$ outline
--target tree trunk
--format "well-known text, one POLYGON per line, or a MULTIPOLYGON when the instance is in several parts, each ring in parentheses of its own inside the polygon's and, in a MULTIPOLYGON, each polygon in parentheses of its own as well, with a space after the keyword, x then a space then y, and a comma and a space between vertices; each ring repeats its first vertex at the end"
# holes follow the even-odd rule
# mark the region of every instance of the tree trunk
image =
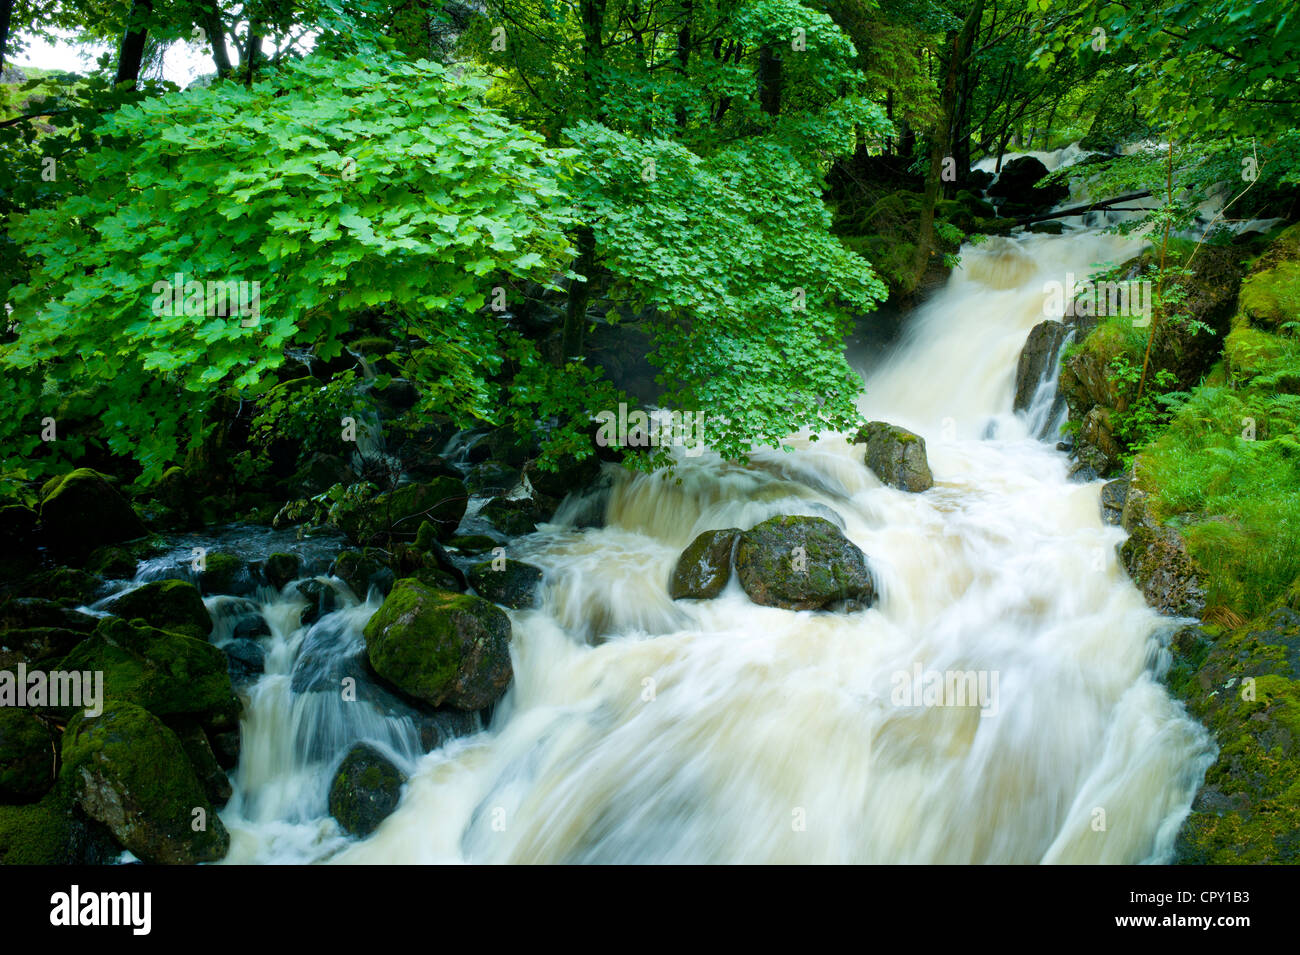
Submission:
POLYGON ((133 0, 126 29, 121 42, 115 85, 127 83, 134 87, 138 81, 147 37, 147 18, 152 12, 152 0, 133 0))
POLYGON ((958 76, 963 66, 982 13, 983 0, 976 0, 960 32, 950 32, 951 51, 945 72, 945 81, 940 113, 931 140, 930 161, 926 180, 913 271, 918 284, 928 268, 929 260, 935 250, 934 225, 935 208, 943 182, 941 178, 945 159, 949 156, 952 128, 956 106, 958 76))
POLYGON ((226 38, 224 26, 218 8, 215 3, 204 10, 203 17, 203 23, 212 47, 214 62, 216 66, 218 77, 225 78, 232 74, 233 69, 226 46, 226 38))
POLYGON ((6 55, 8 48, 8 41, 12 17, 12 11, 13 5, 12 0, 0 0, 0 71, 3 70, 6 55))
POLYGON ((565 319, 563 328, 561 364, 574 359, 581 359, 583 354, 586 323, 586 314, 595 265, 595 244, 594 233, 591 227, 581 227, 577 239, 578 255, 574 270, 583 276, 582 280, 573 280, 570 285, 565 319))
POLYGON ((782 62, 779 53, 769 44, 760 48, 759 55, 758 74, 760 106, 763 112, 771 116, 779 115, 782 92, 782 62))

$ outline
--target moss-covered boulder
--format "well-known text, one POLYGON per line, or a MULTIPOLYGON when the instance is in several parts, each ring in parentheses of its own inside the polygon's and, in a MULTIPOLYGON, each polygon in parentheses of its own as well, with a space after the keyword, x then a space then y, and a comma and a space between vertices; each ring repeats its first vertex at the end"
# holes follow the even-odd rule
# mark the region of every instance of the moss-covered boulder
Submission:
POLYGON ((503 534, 510 537, 521 536, 532 533, 539 524, 549 521, 556 511, 559 502, 540 493, 524 496, 514 497, 502 496, 494 498, 485 504, 479 513, 481 517, 503 534))
POLYGON ((562 455, 548 467, 543 467, 541 460, 532 460, 525 465, 523 473, 533 488, 547 496, 562 499, 569 493, 583 490, 600 476, 600 462, 593 452, 580 460, 571 454, 562 455))
POLYGON ((1239 307, 1243 316, 1255 326, 1271 331, 1277 331, 1286 323, 1300 321, 1300 261, 1282 261, 1274 267, 1253 275, 1242 285, 1239 295, 1239 307))
POLYGON ((509 649, 511 626, 505 612, 480 597, 435 589, 415 579, 399 580, 379 610, 369 620, 364 631, 368 657, 376 673, 402 691, 419 700, 435 706, 445 704, 461 710, 480 710, 502 697, 513 675, 509 649))
POLYGON ((38 800, 52 787, 55 777, 55 758, 54 737, 48 725, 28 708, 0 707, 0 803, 24 803, 38 800))
POLYGON ((0 637, 0 670, 13 670, 20 662, 29 666, 62 658, 87 635, 83 632, 59 628, 38 627, 5 631, 0 637))
POLYGON ((104 581, 93 574, 81 569, 65 567, 57 567, 39 571, 25 579, 17 590, 28 597, 37 597, 79 605, 91 603, 104 590, 104 581))
POLYGON ((126 702, 117 702, 95 718, 79 714, 69 722, 62 740, 63 765, 80 805, 89 816, 105 824, 123 846, 147 863, 186 864, 219 861, 229 848, 229 836, 194 771, 176 734, 146 710, 126 702))
POLYGON ((215 595, 248 596, 256 591, 256 582, 248 563, 234 554, 222 552, 205 554, 202 569, 197 576, 197 586, 202 594, 211 596, 215 595))
POLYGON ((837 603, 860 607, 868 606, 875 600, 875 586, 863 552, 843 535, 833 523, 821 517, 779 516, 768 519, 740 535, 735 554, 735 565, 740 585, 755 603, 794 610, 821 609, 837 603))
POLYGON ((173 719, 167 724, 177 736, 196 776, 212 804, 219 807, 225 806, 233 793, 229 778, 218 762, 204 728, 198 721, 187 717, 173 719))
POLYGON ((391 591, 395 578, 394 572, 389 566, 383 553, 375 549, 368 548, 361 551, 345 551, 339 554, 331 566, 329 573, 345 582, 354 595, 364 601, 373 587, 382 595, 386 595, 391 591))
POLYGON ((406 777, 382 752, 367 743, 358 743, 349 750, 338 770, 331 785, 328 803, 330 813, 349 834, 362 837, 368 836, 396 809, 406 777))
POLYGON ((237 714, 238 706, 227 670, 227 658, 221 650, 206 641, 113 618, 106 618, 101 621, 94 634, 76 646, 59 665, 61 670, 103 672, 104 696, 108 702, 126 701, 142 707, 159 716, 188 715, 208 721, 218 714, 237 714))
POLYGON ((97 625, 98 617, 78 611, 59 601, 44 598, 21 597, 0 600, 0 632, 21 630, 53 628, 88 633, 97 625))
POLYGON ((145 536, 148 530, 132 507, 102 475, 90 469, 81 468, 47 482, 42 491, 40 517, 45 543, 59 556, 72 563, 81 563, 99 546, 132 540, 145 536))
POLYGON ((534 565, 510 559, 499 561, 489 560, 473 565, 468 572, 468 582, 480 596, 495 603, 515 609, 523 609, 534 605, 538 588, 543 577, 543 571, 534 565))
POLYGON ((178 580, 162 580, 149 583, 120 595, 106 605, 105 609, 124 620, 142 619, 152 627, 192 637, 199 640, 206 640, 212 632, 213 622, 198 590, 193 584, 178 580))
POLYGON ((1180 533, 1173 527, 1142 524, 1133 529, 1129 537, 1119 548, 1121 562, 1151 607, 1164 614, 1197 617, 1205 610, 1205 595, 1195 564, 1180 533))
POLYGON ((407 484, 383 493, 368 501, 354 502, 335 510, 335 521, 352 542, 363 546, 384 543, 389 539, 413 541, 421 523, 427 521, 436 528, 440 540, 446 540, 455 534, 467 506, 468 492, 462 482, 450 477, 439 477, 426 483, 407 484))
POLYGON ((741 532, 739 528, 706 531, 699 535, 684 549, 675 566, 669 582, 669 594, 674 599, 712 599, 722 592, 731 576, 732 555, 741 532))
POLYGON ((268 556, 258 569, 268 586, 277 591, 281 590, 290 582, 298 577, 301 572, 301 560, 297 554, 282 552, 277 552, 268 556))
POLYGON ((112 865, 121 854, 121 848, 106 827, 88 817, 76 802, 66 778, 62 778, 39 802, 16 805, 0 805, 0 865, 112 865))
POLYGON ((871 422, 860 431, 853 442, 865 444, 865 463, 881 481, 890 486, 910 492, 922 492, 932 487, 934 483, 928 461, 924 439, 908 430, 883 422, 871 422))

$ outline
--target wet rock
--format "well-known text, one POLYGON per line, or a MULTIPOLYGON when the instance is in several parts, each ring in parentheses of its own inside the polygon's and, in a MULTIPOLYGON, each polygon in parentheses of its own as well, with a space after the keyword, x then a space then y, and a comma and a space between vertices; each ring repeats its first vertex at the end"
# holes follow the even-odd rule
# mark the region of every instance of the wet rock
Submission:
POLYGON ((1120 478, 1107 483, 1101 488, 1100 501, 1103 522, 1112 525, 1119 525, 1122 520, 1123 511, 1128 494, 1130 482, 1128 478, 1120 478))
POLYGON ((244 686, 254 681, 265 669, 265 652, 262 646, 257 640, 241 638, 233 640, 222 648, 228 660, 228 670, 233 686, 244 686))
POLYGON ((468 452, 467 458, 472 464, 490 460, 521 469, 527 460, 536 450, 537 441, 535 435, 522 435, 507 427, 492 430, 475 442, 468 452))
POLYGON ((552 469, 544 469, 540 461, 535 459, 526 464, 523 471, 524 475, 535 490, 549 497, 562 499, 570 493, 584 489, 593 483, 600 476, 600 461, 593 453, 580 460, 571 454, 565 454, 553 463, 552 469))
POLYGON ((1148 605, 1162 614, 1181 616, 1199 617, 1205 608, 1205 592, 1200 583, 1197 569, 1182 537, 1174 528, 1166 526, 1153 527, 1144 524, 1135 528, 1119 549, 1121 563, 1137 585, 1148 605))
POLYGON ((452 548, 461 553, 474 554, 490 551, 501 545, 501 542, 492 537, 485 535, 462 535, 452 538, 448 543, 448 547, 452 548))
POLYGON ((88 633, 94 629, 98 621, 97 617, 75 610, 56 601, 42 598, 22 597, 9 599, 0 603, 0 632, 35 629, 52 629, 69 630, 80 633, 88 633))
POLYGON ((669 594, 674 599, 712 599, 722 592, 731 576, 732 555, 741 533, 739 527, 719 530, 709 530, 699 535, 682 551, 669 582, 669 594))
POLYGON ((910 492, 922 492, 933 486, 933 477, 928 464, 924 439, 905 429, 883 422, 871 422, 859 432, 853 443, 866 443, 865 462, 881 481, 890 486, 910 492))
POLYGON ((219 764, 203 729, 199 722, 189 719, 171 721, 170 727, 177 736, 196 776, 212 804, 218 807, 224 807, 233 793, 229 778, 219 764))
POLYGON ((329 792, 329 811, 345 831, 354 836, 367 837, 397 808, 406 777, 382 752, 367 743, 358 743, 349 750, 335 776, 329 792))
POLYGON ((479 710, 493 703, 504 694, 513 674, 509 650, 511 624, 503 611, 480 597, 433 589, 415 579, 400 579, 382 606, 369 620, 364 631, 369 661, 377 674, 408 695, 434 706, 446 704, 461 710, 479 710))
POLYGON ((65 567, 58 567, 38 572, 25 579, 16 590, 27 597, 35 597, 81 605, 91 603, 104 589, 104 581, 85 570, 65 567))
POLYGON ((468 582, 480 596, 495 603, 515 609, 524 609, 534 605, 538 588, 543 576, 542 570, 534 565, 511 559, 500 561, 483 561, 471 567, 468 573, 468 582))
POLYGON ((1119 466, 1122 449, 1119 441, 1114 433, 1113 412, 1109 407, 1095 406, 1085 416, 1078 432, 1075 453, 1077 460, 1101 476, 1109 474, 1119 466))
POLYGON ((55 755, 54 736, 48 726, 29 709, 4 706, 0 708, 0 803, 24 803, 38 800, 52 787, 55 777, 55 755))
POLYGON ((465 483, 468 490, 477 495, 487 496, 507 493, 518 484, 523 473, 519 468, 514 468, 491 461, 487 461, 473 467, 466 476, 465 483))
POLYGON ((233 554, 218 552, 205 555, 203 569, 198 573, 197 584, 202 594, 214 595, 248 596, 255 592, 257 584, 251 569, 246 562, 233 554))
POLYGON ((163 580, 149 583, 125 593, 108 603, 104 609, 125 620, 142 619, 151 626, 203 640, 208 638, 213 628, 213 621, 196 587, 188 582, 177 580, 163 580))
POLYGON ((114 545, 99 548, 86 560, 86 570, 95 575, 114 580, 129 580, 134 578, 138 563, 134 555, 129 549, 114 545))
MULTIPOLYGON (((1061 322, 1045 321, 1035 326, 1030 333, 1018 361, 1013 411, 1023 411, 1029 408, 1039 387, 1055 365, 1056 359, 1069 333, 1069 329, 1061 322)), ((1064 398, 1058 394, 1050 417, 1054 417, 1060 407, 1064 407, 1064 398)))
POLYGON ((117 702, 96 717, 74 716, 63 735, 62 750, 64 770, 85 813, 108 827, 119 843, 146 862, 160 864, 190 864, 220 860, 229 848, 229 836, 194 771, 176 734, 149 712, 128 702, 117 702))
POLYGON ((353 543, 364 545, 381 542, 390 538, 409 541, 414 539, 421 522, 428 521, 436 528, 440 539, 444 540, 454 535, 466 509, 468 493, 463 483, 453 478, 441 477, 427 483, 405 485, 381 494, 369 501, 356 503, 336 510, 336 522, 353 543))
POLYGON ((271 629, 265 618, 259 612, 252 612, 240 617, 233 625, 231 631, 231 638, 237 640, 254 640, 271 635, 271 629))
POLYGON ((131 506, 101 474, 86 468, 81 468, 46 483, 42 490, 40 518, 44 540, 51 550, 70 563, 80 564, 99 546, 137 539, 147 535, 148 530, 131 506))
POLYGON ((263 577, 269 586, 278 592, 282 590, 288 583, 298 578, 301 572, 301 561, 297 554, 278 552, 268 556, 260 568, 263 577))
POLYGON ((345 582, 354 595, 365 601, 371 588, 376 588, 383 596, 391 591, 395 576, 380 552, 370 549, 362 551, 343 551, 330 567, 329 573, 345 582))
POLYGON ((741 534, 736 550, 735 567, 741 586, 755 603, 794 610, 820 609, 842 601, 851 606, 868 607, 875 599, 874 581, 867 566, 865 555, 830 522, 817 517, 779 516, 770 519, 741 534))
POLYGON ((521 536, 532 533, 539 524, 549 521, 554 514, 559 502, 539 494, 516 497, 498 497, 491 500, 481 508, 480 516, 499 531, 509 537, 521 536))
POLYGON ((107 701, 127 701, 143 707, 158 716, 189 715, 202 719, 221 713, 234 713, 239 710, 228 673, 227 656, 207 641, 105 617, 94 633, 76 646, 60 665, 63 670, 103 672, 103 693, 107 701))
POLYGON ((300 617, 301 624, 305 626, 313 624, 323 616, 335 610, 340 606, 337 592, 329 584, 314 579, 300 582, 296 585, 296 589, 308 602, 300 617))
POLYGON ((997 179, 987 190, 988 196, 1004 200, 1000 209, 1003 215, 1009 214, 1008 206, 1013 206, 1031 212, 1051 207, 1069 196, 1069 187, 1062 183, 1043 186, 1036 185, 1050 172, 1041 161, 1031 156, 1023 156, 1011 160, 1003 165, 997 179))

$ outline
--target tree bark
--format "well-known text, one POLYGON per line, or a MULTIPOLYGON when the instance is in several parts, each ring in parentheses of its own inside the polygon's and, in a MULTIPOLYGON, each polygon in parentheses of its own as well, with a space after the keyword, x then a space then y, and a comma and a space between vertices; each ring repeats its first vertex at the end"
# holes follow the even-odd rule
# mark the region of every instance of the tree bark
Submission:
POLYGON ((0 0, 0 71, 3 70, 6 55, 8 51, 8 42, 12 18, 13 0, 0 0))
POLYGON ((214 2, 203 13, 204 28, 208 34, 209 40, 212 46, 213 58, 219 78, 225 78, 231 75, 233 71, 225 41, 226 40, 225 29, 217 6, 214 2))
POLYGON ((759 49, 758 75, 760 106, 763 112, 771 116, 778 116, 780 109, 783 79, 781 55, 768 43, 759 49))
POLYGON ((561 364, 574 359, 581 359, 583 354, 586 324, 586 315, 595 265, 595 237, 591 227, 585 226, 580 229, 577 239, 578 255, 574 270, 583 276, 582 280, 573 280, 570 285, 565 319, 563 328, 561 364))
POLYGON ((152 0, 133 0, 126 29, 121 42, 115 85, 127 83, 134 87, 138 81, 147 37, 147 18, 152 12, 152 0))

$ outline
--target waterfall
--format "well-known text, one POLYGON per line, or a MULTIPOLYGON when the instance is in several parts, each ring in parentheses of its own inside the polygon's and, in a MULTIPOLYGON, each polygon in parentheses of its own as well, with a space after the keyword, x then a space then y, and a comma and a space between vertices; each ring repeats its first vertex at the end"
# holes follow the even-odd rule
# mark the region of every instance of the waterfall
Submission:
POLYGON ((1065 458, 1042 433, 1040 400, 1026 413, 1011 412, 1016 360, 1030 328, 1044 318, 1045 282, 1129 257, 1142 240, 1076 230, 1062 236, 1027 235, 962 249, 962 264, 942 291, 915 312, 902 342, 865 373, 864 415, 904 426, 925 437, 936 485, 920 495, 884 487, 844 438, 792 436, 793 453, 760 450, 744 467, 706 455, 679 459, 674 480, 610 467, 604 526, 578 528, 563 519, 511 544, 510 554, 545 571, 537 607, 511 612, 514 681, 487 728, 425 753, 408 715, 336 702, 337 692, 296 692, 294 674, 312 646, 317 661, 356 659, 362 625, 377 604, 352 598, 308 627, 297 626, 292 596, 267 594, 267 671, 249 692, 234 799, 221 815, 233 837, 229 861, 436 862, 752 862, 1132 863, 1165 861, 1213 752, 1207 734, 1159 684, 1165 628, 1120 569, 1114 552, 1124 533, 1099 519, 1099 485, 1070 482, 1065 458), (881 594, 875 607, 856 613, 793 612, 755 605, 734 581, 712 601, 671 601, 665 587, 680 550, 703 530, 752 525, 777 513, 827 516, 866 553, 881 594), (399 807, 368 839, 347 840, 326 814, 325 789, 348 744, 373 740, 411 775, 399 807), (981 687, 980 705, 926 705, 925 686, 957 676, 981 687))

